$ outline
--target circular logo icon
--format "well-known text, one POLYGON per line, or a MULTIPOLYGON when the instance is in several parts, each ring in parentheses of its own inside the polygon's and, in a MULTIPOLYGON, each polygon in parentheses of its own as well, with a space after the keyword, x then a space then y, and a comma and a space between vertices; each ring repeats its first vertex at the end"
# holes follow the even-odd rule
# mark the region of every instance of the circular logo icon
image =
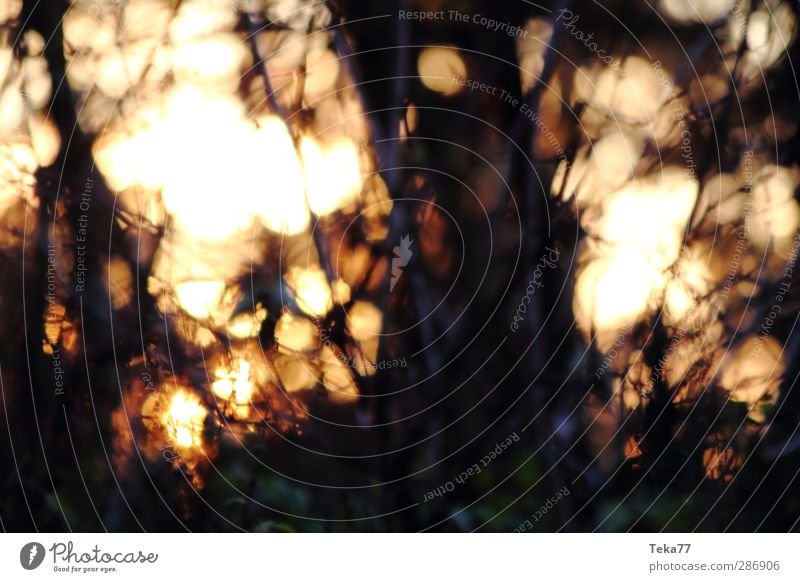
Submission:
POLYGON ((20 552, 20 562, 23 568, 27 570, 33 570, 40 566, 45 557, 45 549, 43 545, 37 542, 30 542, 23 546, 20 552))

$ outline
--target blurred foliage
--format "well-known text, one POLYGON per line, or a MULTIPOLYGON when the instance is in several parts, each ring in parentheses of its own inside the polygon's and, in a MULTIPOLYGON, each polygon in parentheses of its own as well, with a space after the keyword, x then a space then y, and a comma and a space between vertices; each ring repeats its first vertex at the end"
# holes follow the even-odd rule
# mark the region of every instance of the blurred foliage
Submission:
POLYGON ((797 527, 798 425, 797 242, 800 221, 796 81, 798 6, 782 0, 580 4, 515 2, 232 0, 0 1, 0 210, 3 214, 0 367, 2 395, 0 521, 9 531, 512 531, 547 506, 533 531, 785 531, 797 527), (399 11, 442 12, 439 20, 400 18, 399 11), (484 465, 481 461, 513 433, 520 438, 484 465), (481 470, 461 483, 454 479, 477 463, 481 470))

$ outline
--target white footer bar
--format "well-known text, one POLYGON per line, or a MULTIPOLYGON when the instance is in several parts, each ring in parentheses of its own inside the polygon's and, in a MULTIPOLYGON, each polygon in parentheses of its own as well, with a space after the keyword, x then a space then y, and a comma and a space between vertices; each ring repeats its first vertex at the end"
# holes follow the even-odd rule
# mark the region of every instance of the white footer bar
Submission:
POLYGON ((592 582, 610 580, 615 582, 653 580, 731 580, 800 581, 800 536, 787 534, 491 534, 8 534, 0 535, 0 580, 90 579, 95 580, 184 580, 193 575, 199 580, 250 580, 254 574, 267 580, 336 582, 384 581, 413 582, 441 579, 461 581, 578 580, 577 576, 589 576, 592 582))

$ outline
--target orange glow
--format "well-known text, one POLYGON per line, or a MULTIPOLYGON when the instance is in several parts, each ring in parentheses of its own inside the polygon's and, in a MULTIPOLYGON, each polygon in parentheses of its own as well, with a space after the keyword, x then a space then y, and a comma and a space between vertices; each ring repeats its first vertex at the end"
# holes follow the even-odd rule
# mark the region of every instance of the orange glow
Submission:
POLYGON ((762 250, 770 244, 781 245, 790 240, 797 231, 800 220, 800 206, 794 198, 795 189, 800 185, 800 171, 773 165, 766 165, 756 176, 756 183, 752 190, 753 202, 753 212, 747 217, 748 235, 751 241, 762 250))
POLYGON ((574 310, 584 329, 594 328, 599 331, 618 329, 627 324, 635 322, 644 315, 647 310, 650 299, 660 284, 661 276, 639 251, 621 248, 606 257, 592 261, 578 274, 574 303, 574 310))
POLYGON ((748 337, 729 357, 723 367, 720 385, 729 392, 732 401, 745 403, 748 407, 748 415, 754 422, 763 422, 766 418, 765 405, 774 404, 777 400, 781 377, 785 368, 782 353, 782 345, 772 337, 759 337, 748 337))
POLYGON ((333 402, 340 404, 349 404, 358 400, 359 393, 351 368, 347 365, 344 354, 338 355, 331 347, 324 347, 321 354, 322 372, 322 383, 327 390, 329 399, 333 402))
POLYGON ((327 49, 321 50, 313 50, 308 53, 307 60, 307 71, 305 81, 304 94, 306 99, 312 103, 325 96, 335 89, 335 85, 339 74, 339 60, 335 53, 327 49))
POLYGON ((578 152, 569 170, 565 160, 560 163, 552 182, 551 191, 554 197, 562 193, 563 200, 569 200, 574 196, 581 207, 599 203, 632 177, 644 149, 644 140, 636 134, 622 131, 613 131, 604 135, 591 146, 583 146, 578 152))
POLYGON ((670 167, 652 178, 636 180, 611 196, 604 202, 599 231, 603 240, 629 248, 637 249, 652 262, 655 268, 665 269, 677 259, 683 242, 684 232, 698 193, 697 181, 685 176, 680 169, 670 167))
POLYGON ((312 388, 316 385, 318 376, 318 371, 310 358, 296 354, 291 355, 280 355, 277 359, 275 363, 281 382, 286 391, 290 393, 302 391, 312 388))
POLYGON ((347 328, 351 336, 358 341, 364 341, 369 340, 380 334, 382 327, 382 313, 375 306, 370 303, 362 301, 356 301, 348 313, 347 328))
POLYGON ((253 227, 256 218, 272 231, 296 234, 308 227, 309 215, 305 202, 303 173, 292 139, 284 123, 273 116, 260 119, 257 126, 245 119, 242 104, 231 97, 215 96, 185 85, 171 92, 163 111, 147 110, 140 113, 142 128, 132 136, 111 135, 100 140, 94 148, 99 167, 116 189, 124 189, 137 184, 161 191, 164 204, 179 229, 200 240, 221 240, 253 227))
MULTIPOLYGON (((599 240, 590 240, 584 251, 583 267, 578 275, 573 307, 581 328, 586 332, 591 329, 606 333, 638 321, 659 304, 662 293, 669 279, 667 271, 679 258, 687 225, 698 194, 697 182, 677 168, 667 167, 657 175, 634 180, 603 199, 598 208, 599 218, 594 213, 585 213, 583 221, 585 229, 599 240)), ((691 297, 677 288, 669 290, 667 298, 673 310, 683 314, 689 309, 691 297)))
POLYGON ((305 173, 306 194, 310 208, 317 216, 323 216, 344 208, 356 198, 361 190, 361 178, 357 150, 352 140, 346 138, 337 140, 329 145, 322 145, 312 138, 307 137, 302 140, 300 147, 305 173))
POLYGON ((212 383, 212 390, 216 396, 222 400, 229 402, 231 406, 224 407, 224 409, 232 409, 234 417, 244 419, 249 416, 251 403, 255 388, 251 375, 251 364, 246 360, 241 358, 229 367, 221 366, 215 372, 215 379, 212 383))
POLYGON ((300 316, 296 316, 287 311, 282 314, 276 325, 275 332, 275 339, 281 347, 291 351, 299 352, 308 351, 317 346, 317 331, 313 323, 307 318, 300 316))
POLYGON ((721 479, 725 482, 730 482, 736 470, 742 465, 743 457, 740 453, 738 455, 731 446, 724 449, 718 446, 705 449, 703 453, 703 463, 707 478, 715 480, 721 479))
POLYGON ((130 304, 133 299, 133 291, 134 285, 133 274, 127 262, 119 256, 114 256, 105 266, 106 276, 105 281, 109 295, 114 309, 120 309, 130 304))
POLYGON ((236 338, 241 339, 256 337, 260 330, 262 323, 266 320, 267 314, 267 310, 259 305, 258 305, 254 313, 250 312, 240 314, 231 319, 227 325, 227 330, 230 335, 236 338))
POLYGON ((454 95, 463 89, 459 79, 466 77, 466 66, 457 49, 453 47, 425 48, 419 55, 417 67, 422 82, 429 90, 448 96, 454 95))
POLYGON ((634 436, 630 436, 625 444, 624 453, 626 459, 630 460, 635 459, 641 456, 642 452, 638 442, 634 436))
POLYGON ((197 319, 206 319, 212 316, 220 305, 225 291, 225 282, 219 281, 191 281, 178 284, 175 289, 178 303, 188 314, 197 319))
POLYGON ((599 110, 614 116, 620 121, 645 124, 652 123, 668 98, 674 93, 674 88, 666 73, 660 76, 650 62, 640 57, 632 56, 625 59, 623 66, 626 75, 622 78, 619 73, 610 67, 603 68, 593 83, 585 75, 587 71, 579 69, 575 75, 576 89, 581 97, 588 100, 590 104, 599 110))
POLYGON ((226 400, 232 398, 236 403, 244 404, 249 402, 253 392, 253 385, 250 379, 250 371, 251 365, 245 359, 240 359, 236 364, 229 369, 223 368, 218 368, 215 372, 216 379, 212 384, 212 388, 215 394, 219 397, 226 400))
POLYGON ((553 34, 552 24, 545 18, 534 18, 527 21, 524 27, 527 34, 519 36, 515 38, 517 53, 520 69, 520 80, 523 95, 528 93, 537 81, 544 68, 544 55, 553 34))
POLYGON ((179 448, 193 448, 202 446, 202 433, 207 411, 198 398, 185 390, 181 389, 173 394, 168 408, 164 416, 164 423, 168 435, 179 448))
POLYGON ((666 16, 680 22, 702 22, 710 24, 723 18, 728 15, 736 3, 736 0, 660 0, 659 7, 666 16))
POLYGON ((333 305, 331 290, 325 272, 318 266, 312 266, 307 268, 293 267, 286 277, 292 288, 300 310, 309 315, 317 317, 323 316, 329 312, 333 305))
POLYGON ((332 295, 333 299, 337 304, 344 305, 350 302, 351 296, 351 289, 349 285, 341 279, 338 279, 333 282, 332 289, 332 295))

